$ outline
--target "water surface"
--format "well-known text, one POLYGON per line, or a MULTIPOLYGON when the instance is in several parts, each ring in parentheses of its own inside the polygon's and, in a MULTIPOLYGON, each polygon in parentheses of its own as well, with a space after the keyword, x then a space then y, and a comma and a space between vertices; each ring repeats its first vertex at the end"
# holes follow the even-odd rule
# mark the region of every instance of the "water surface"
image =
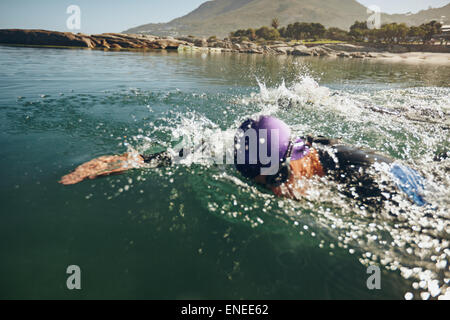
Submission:
POLYGON ((398 64, 354 59, 324 59, 222 54, 210 55, 159 52, 147 53, 0 47, 0 159, 1 165, 0 194, 2 205, 0 216, 0 298, 9 298, 242 299, 279 299, 332 298, 357 299, 402 298, 409 291, 417 298, 436 298, 447 290, 449 275, 449 160, 433 162, 434 155, 449 148, 449 128, 450 66, 398 64), (65 187, 57 183, 60 177, 87 160, 106 154, 118 154, 131 150, 146 153, 170 147, 178 137, 204 133, 232 140, 235 128, 246 118, 258 114, 272 114, 285 120, 296 133, 339 137, 347 143, 375 149, 415 168, 428 179, 428 198, 435 209, 417 208, 405 198, 376 212, 349 200, 330 181, 316 181, 309 196, 301 201, 282 200, 239 176, 231 166, 209 164, 197 161, 164 169, 145 169, 65 187), (66 287, 66 267, 73 264, 80 266, 82 273, 82 291, 69 291, 66 287), (372 264, 380 266, 382 271, 382 290, 368 290, 366 267, 372 264))

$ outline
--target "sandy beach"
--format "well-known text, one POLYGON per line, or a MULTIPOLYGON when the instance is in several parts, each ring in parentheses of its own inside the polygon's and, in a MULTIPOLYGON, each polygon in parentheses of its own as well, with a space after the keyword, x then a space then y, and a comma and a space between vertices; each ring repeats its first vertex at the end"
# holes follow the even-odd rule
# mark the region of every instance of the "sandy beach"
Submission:
POLYGON ((397 63, 422 64, 429 64, 450 65, 450 54, 448 53, 419 52, 411 52, 398 54, 394 53, 385 52, 381 53, 377 52, 373 52, 372 54, 376 60, 380 60, 397 63))

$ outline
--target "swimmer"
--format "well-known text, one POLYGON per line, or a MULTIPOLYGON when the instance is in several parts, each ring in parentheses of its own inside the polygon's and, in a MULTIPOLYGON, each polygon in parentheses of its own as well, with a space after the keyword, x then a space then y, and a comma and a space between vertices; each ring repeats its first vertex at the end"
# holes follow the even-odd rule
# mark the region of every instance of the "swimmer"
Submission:
MULTIPOLYGON (((408 199, 417 205, 423 206, 427 203, 423 195, 425 179, 414 170, 376 152, 344 144, 338 140, 321 137, 295 137, 286 123, 272 116, 262 116, 257 119, 249 119, 240 126, 238 133, 235 137, 234 161, 237 171, 243 176, 265 186, 278 196, 296 199, 300 199, 305 195, 307 186, 306 181, 315 177, 326 177, 345 186, 344 193, 348 196, 360 200, 365 204, 376 206, 391 198, 376 181, 372 170, 376 164, 384 165, 397 190, 407 195, 408 199), (260 149, 269 150, 271 145, 275 145, 277 149, 268 151, 268 155, 275 154, 275 163, 268 163, 260 157, 260 149), (252 152, 249 132, 255 132, 256 152, 252 152), (264 170, 274 165, 278 170, 274 173, 266 174, 264 170)), ((87 179, 92 179, 113 174, 119 174, 131 169, 141 168, 148 164, 158 167, 169 166, 173 163, 173 157, 168 151, 151 155, 134 155, 130 153, 116 156, 104 156, 90 161, 80 166, 73 172, 63 177, 59 182, 65 185, 75 184, 87 179)), ((178 156, 183 157, 183 149, 178 156)))
POLYGON ((410 200, 417 205, 424 206, 426 202, 423 196, 425 180, 414 170, 397 162, 390 158, 372 151, 344 144, 339 140, 320 137, 293 137, 287 124, 276 118, 268 116, 263 116, 256 120, 249 119, 240 126, 240 133, 235 138, 235 161, 237 170, 244 176, 268 187, 277 195, 299 200, 307 191, 307 181, 314 177, 325 177, 345 186, 343 193, 352 198, 356 198, 365 204, 372 206, 382 205, 383 201, 391 199, 393 194, 387 194, 388 188, 384 188, 378 183, 373 168, 378 165, 384 167, 390 176, 394 186, 394 193, 399 191, 407 195, 410 200), (278 139, 279 169, 275 175, 263 175, 261 169, 266 168, 271 164, 263 165, 263 160, 259 155, 259 148, 266 149, 271 143, 274 128, 278 134, 274 138, 278 139), (256 132, 258 144, 257 160, 251 159, 251 147, 246 131, 256 132), (263 139, 259 138, 261 132, 265 133, 263 139), (240 157, 246 161, 237 161, 240 157))

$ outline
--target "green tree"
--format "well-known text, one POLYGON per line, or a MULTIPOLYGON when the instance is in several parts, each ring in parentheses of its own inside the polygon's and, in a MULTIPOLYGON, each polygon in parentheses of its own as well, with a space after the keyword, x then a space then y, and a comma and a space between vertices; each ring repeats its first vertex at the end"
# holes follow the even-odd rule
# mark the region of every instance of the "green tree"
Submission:
POLYGON ((306 23, 303 23, 297 22, 293 24, 291 28, 292 38, 297 39, 295 40, 307 39, 310 34, 311 29, 310 28, 310 24, 306 23))
POLYGON ((384 30, 385 41, 389 43, 391 43, 395 42, 396 32, 396 23, 392 23, 390 24, 385 24, 382 28, 382 30, 384 30))
POLYGON ((294 24, 289 24, 286 29, 285 34, 285 36, 289 38, 296 39, 295 34, 295 28, 294 24))
POLYGON ((345 41, 350 39, 350 38, 347 31, 334 27, 329 27, 331 28, 327 29, 324 36, 328 39, 332 40, 336 40, 345 41))
POLYGON ((233 32, 230 33, 230 36, 233 37, 239 37, 245 35, 245 30, 240 29, 238 30, 237 30, 233 32))
POLYGON ((423 43, 427 43, 426 42, 431 40, 433 36, 433 35, 441 33, 441 29, 442 25, 438 22, 433 20, 434 21, 428 22, 430 23, 420 25, 420 27, 423 31, 422 34, 422 39, 423 43))
POLYGON ((279 19, 277 18, 273 18, 271 24, 271 25, 274 29, 278 29, 280 24, 279 21, 279 19))
POLYGON ((264 26, 256 30, 256 36, 259 38, 267 40, 275 40, 279 38, 280 36, 280 32, 279 34, 278 30, 264 26))
POLYGON ((355 21, 355 23, 350 27, 350 31, 354 30, 355 29, 367 30, 368 29, 367 22, 365 21, 355 21))
POLYGON ((358 21, 354 21, 356 22, 350 27, 350 30, 349 35, 354 39, 358 41, 363 41, 367 34, 369 29, 368 28, 367 23, 366 21, 362 22, 358 21))
POLYGON ((247 38, 247 40, 251 40, 252 41, 256 40, 256 34, 255 29, 251 28, 247 29, 240 29, 236 31, 230 33, 230 37, 236 37, 241 38, 241 41, 243 40, 242 38, 247 38))
POLYGON ((397 43, 401 42, 405 42, 409 29, 404 22, 396 26, 396 35, 397 43))
POLYGON ((257 36, 256 35, 256 30, 252 28, 248 28, 250 29, 247 29, 247 34, 248 38, 252 41, 256 40, 257 36))
POLYGON ((377 42, 379 40, 380 34, 380 29, 370 29, 365 32, 369 42, 372 43, 377 42))
POLYGON ((349 33, 352 37, 352 38, 358 41, 363 41, 365 37, 367 30, 358 29, 354 29, 349 33))
POLYGON ((314 38, 315 40, 323 38, 325 34, 326 30, 326 29, 322 24, 318 23, 311 23, 310 26, 310 37, 314 38))
POLYGON ((313 29, 311 24, 309 23, 300 23, 298 33, 299 31, 299 39, 308 39, 312 37, 313 29))
POLYGON ((408 32, 408 37, 412 38, 414 40, 421 40, 423 39, 425 35, 425 31, 423 28, 416 26, 411 26, 408 32))

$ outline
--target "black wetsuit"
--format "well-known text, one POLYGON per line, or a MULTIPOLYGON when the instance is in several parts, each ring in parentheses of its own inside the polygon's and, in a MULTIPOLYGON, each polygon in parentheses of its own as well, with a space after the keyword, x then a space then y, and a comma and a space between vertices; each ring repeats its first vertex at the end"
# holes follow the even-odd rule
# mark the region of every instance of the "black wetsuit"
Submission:
MULTIPOLYGON (((376 153, 374 151, 343 144, 336 140, 321 137, 317 138, 309 137, 305 137, 309 144, 313 144, 319 155, 319 158, 326 175, 335 181, 347 187, 340 191, 350 198, 356 198, 365 204, 372 206, 376 206, 381 205, 386 198, 383 194, 386 188, 381 188, 380 184, 376 181, 374 176, 369 169, 376 163, 382 163, 391 164, 395 161, 387 157, 376 153)), ((396 188, 390 188, 390 193, 397 193, 396 188)))

